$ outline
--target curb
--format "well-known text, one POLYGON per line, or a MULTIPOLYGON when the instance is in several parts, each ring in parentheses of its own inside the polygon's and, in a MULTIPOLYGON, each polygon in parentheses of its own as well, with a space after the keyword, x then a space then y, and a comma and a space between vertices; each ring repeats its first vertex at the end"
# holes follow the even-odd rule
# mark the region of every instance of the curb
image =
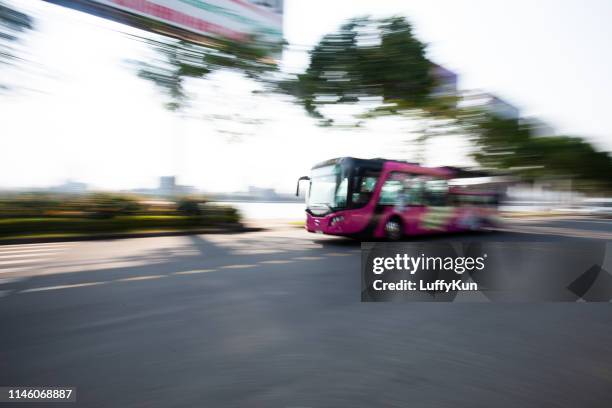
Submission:
POLYGON ((107 240, 137 238, 177 236, 208 234, 232 234, 250 232, 256 232, 264 230, 264 228, 239 226, 230 228, 214 228, 190 230, 165 231, 155 232, 123 233, 108 233, 89 235, 60 237, 20 238, 0 239, 0 245, 29 244, 45 243, 66 242, 86 241, 107 240))

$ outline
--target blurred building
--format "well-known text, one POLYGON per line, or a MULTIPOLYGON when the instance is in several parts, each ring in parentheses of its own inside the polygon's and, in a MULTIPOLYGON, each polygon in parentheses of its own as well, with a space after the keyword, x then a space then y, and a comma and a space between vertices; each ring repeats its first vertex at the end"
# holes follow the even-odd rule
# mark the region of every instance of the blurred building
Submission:
POLYGON ((194 194, 197 191, 195 187, 186 185, 181 185, 177 184, 175 176, 163 176, 159 178, 159 184, 157 188, 142 188, 127 190, 129 192, 146 195, 157 196, 167 196, 194 194))
POLYGON ((162 176, 159 180, 159 184, 158 191, 163 194, 168 195, 173 194, 176 189, 177 185, 176 184, 176 177, 174 176, 162 176))
POLYGON ((483 109, 489 113, 502 119, 515 120, 519 120, 520 116, 520 112, 519 108, 505 100, 491 93, 485 92, 478 90, 474 90, 462 92, 463 98, 460 104, 465 107, 477 107, 483 109))
POLYGON ((452 96, 457 94, 458 90, 458 75, 454 72, 437 64, 433 64, 431 68, 430 72, 436 82, 436 84, 432 92, 432 96, 452 96))
POLYGON ((165 196, 190 194, 196 191, 193 186, 181 185, 177 184, 175 176, 162 176, 159 180, 159 186, 157 190, 157 194, 165 196))
POLYGON ((541 137, 548 136, 552 136, 556 135, 556 130, 549 124, 537 118, 533 117, 527 118, 521 118, 520 123, 526 126, 531 130, 531 134, 535 136, 541 137))
POLYGON ((503 119, 519 119, 520 115, 520 110, 515 106, 495 95, 489 93, 483 94, 484 100, 484 105, 489 112, 503 119))
POLYGON ((254 186, 248 186, 248 194, 253 198, 264 200, 274 200, 278 198, 278 195, 274 189, 270 188, 262 188, 254 186))
POLYGON ((86 192, 89 186, 85 183, 68 180, 66 182, 60 185, 52 187, 49 190, 53 192, 61 193, 74 194, 82 194, 86 192))

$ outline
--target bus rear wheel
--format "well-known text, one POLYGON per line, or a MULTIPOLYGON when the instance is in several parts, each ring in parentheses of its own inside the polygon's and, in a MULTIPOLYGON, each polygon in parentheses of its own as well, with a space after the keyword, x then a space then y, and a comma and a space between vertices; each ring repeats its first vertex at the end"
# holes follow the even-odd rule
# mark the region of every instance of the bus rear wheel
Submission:
POLYGON ((401 222, 398 218, 394 217, 386 221, 384 227, 385 239, 392 241, 397 241, 401 239, 403 235, 402 226, 401 222))

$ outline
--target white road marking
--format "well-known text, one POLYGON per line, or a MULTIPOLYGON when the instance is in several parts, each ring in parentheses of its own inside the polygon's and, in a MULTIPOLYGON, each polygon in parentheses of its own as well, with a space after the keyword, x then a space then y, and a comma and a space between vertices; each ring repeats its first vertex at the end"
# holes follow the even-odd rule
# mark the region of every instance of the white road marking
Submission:
POLYGON ((199 270, 180 271, 172 273, 175 275, 184 275, 195 274, 211 272, 216 271, 216 269, 201 269, 199 270))
POLYGON ((5 255, 4 253, 0 252, 0 263, 2 263, 1 259, 17 258, 38 257, 49 256, 49 254, 47 253, 27 253, 13 254, 5 255))
POLYGON ((22 271, 24 270, 31 269, 31 266, 24 266, 26 267, 22 267, 4 268, 0 268, 0 274, 5 273, 9 273, 22 271))
POLYGON ((8 284, 22 280, 21 278, 0 278, 0 285, 4 284, 8 284))
POLYGON ((41 253, 58 252, 64 249, 51 248, 29 249, 16 249, 4 250, 0 246, 0 253, 1 255, 10 254, 33 253, 38 253, 43 252, 41 253))
POLYGON ((222 266, 219 268, 226 269, 237 269, 254 267, 257 265, 251 264, 238 264, 236 265, 228 265, 222 266))
POLYGON ((74 288, 81 287, 94 286, 104 284, 108 282, 87 282, 89 283, 74 284, 43 287, 32 288, 23 290, 18 293, 27 293, 44 291, 64 289, 74 288))
POLYGON ((300 257, 296 257, 291 259, 300 260, 319 260, 324 259, 323 257, 315 256, 304 256, 300 257))
POLYGON ((18 260, 2 261, 0 262, 0 266, 7 265, 25 264, 30 263, 35 263, 38 261, 34 259, 20 259, 18 260))
POLYGON ((293 262, 290 260, 267 260, 269 261, 264 261, 258 262, 261 264, 285 264, 293 262))
POLYGON ((32 244, 20 245, 0 246, 0 274, 12 273, 27 270, 32 270, 41 265, 46 261, 53 259, 59 254, 68 250, 71 244, 61 243, 52 243, 50 244, 32 244))
POLYGON ((125 278, 115 280, 115 282, 122 282, 137 281, 144 280, 157 279, 166 277, 166 275, 149 275, 147 276, 141 276, 125 278))
POLYGON ((72 246, 72 243, 46 243, 44 244, 22 244, 10 245, 0 246, 0 251, 5 250, 30 249, 54 249, 64 247, 72 246))

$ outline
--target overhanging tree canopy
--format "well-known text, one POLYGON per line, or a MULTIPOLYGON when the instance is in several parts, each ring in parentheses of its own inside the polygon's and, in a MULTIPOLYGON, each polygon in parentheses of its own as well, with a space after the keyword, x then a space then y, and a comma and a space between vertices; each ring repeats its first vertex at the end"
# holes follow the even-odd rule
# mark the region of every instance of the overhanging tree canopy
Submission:
POLYGON ((425 111, 433 109, 441 100, 431 94, 437 82, 432 73, 433 64, 425 56, 426 46, 414 36, 412 26, 402 16, 383 19, 360 18, 353 19, 341 26, 337 32, 324 36, 310 53, 310 63, 306 71, 293 80, 281 82, 279 86, 283 91, 295 96, 310 115, 324 120, 329 125, 334 119, 325 116, 320 109, 326 105, 378 100, 380 104, 368 115, 393 114, 407 110, 419 109, 425 111))

